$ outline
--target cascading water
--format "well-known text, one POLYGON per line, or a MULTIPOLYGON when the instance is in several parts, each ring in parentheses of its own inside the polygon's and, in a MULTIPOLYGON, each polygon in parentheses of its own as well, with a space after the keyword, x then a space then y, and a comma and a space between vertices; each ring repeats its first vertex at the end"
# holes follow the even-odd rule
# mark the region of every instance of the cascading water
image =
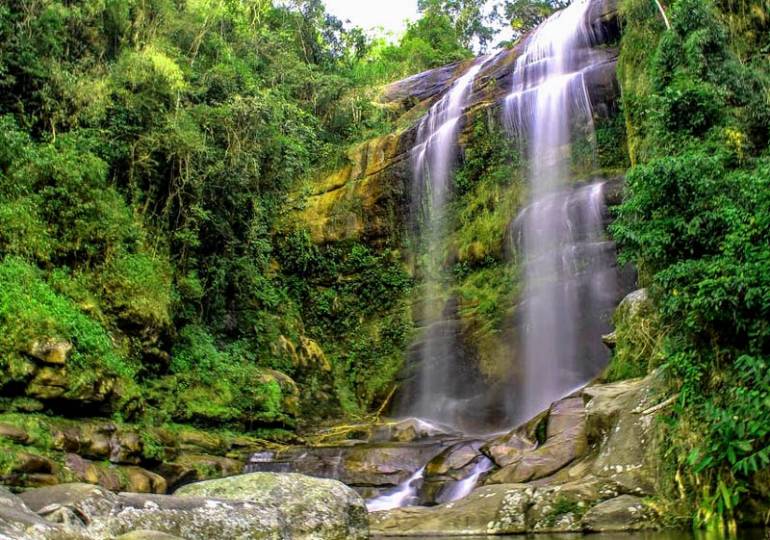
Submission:
POLYGON ((475 78, 486 62, 479 58, 453 85, 450 89, 429 111, 418 126, 416 142, 411 154, 413 186, 414 217, 426 255, 423 261, 425 302, 422 307, 421 319, 426 328, 425 337, 419 349, 419 366, 412 392, 402 392, 401 402, 397 408, 400 414, 430 419, 435 422, 456 426, 458 411, 462 406, 462 381, 456 380, 456 371, 452 369, 457 350, 451 325, 446 322, 440 275, 443 263, 441 240, 445 232, 443 224, 451 177, 458 151, 458 131, 475 78))
MULTIPOLYGON (((366 502, 370 512, 417 504, 455 501, 468 495, 495 464, 480 452, 491 431, 517 427, 594 377, 604 366, 608 357, 600 338, 609 329, 608 318, 620 295, 614 245, 602 235, 607 220, 603 180, 571 182, 573 178, 587 178, 593 169, 595 143, 592 107, 585 78, 614 65, 613 52, 594 48, 599 42, 587 21, 591 0, 575 0, 569 7, 545 21, 518 49, 475 62, 451 87, 419 123, 411 156, 413 179, 413 223, 420 234, 417 252, 425 253, 418 266, 425 284, 423 311, 415 318, 424 331, 410 355, 416 352, 416 373, 408 374, 396 397, 395 414, 425 419, 405 422, 409 429, 389 431, 387 442, 374 436, 361 448, 346 442, 337 449, 315 449, 318 459, 284 456, 277 460, 272 454, 254 454, 251 470, 288 470, 344 479, 369 493, 374 486, 381 495, 366 502), (499 336, 517 352, 509 375, 502 375, 491 383, 481 377, 472 352, 463 350, 457 306, 443 292, 446 207, 463 118, 472 98, 498 98, 498 83, 511 71, 510 57, 523 50, 513 67, 513 88, 503 107, 511 137, 520 143, 530 186, 528 203, 512 223, 511 236, 523 276, 523 288, 514 314, 518 321, 499 336), (391 456, 408 449, 405 468, 425 463, 399 486, 381 492, 381 483, 371 486, 349 480, 361 474, 360 459, 368 444, 377 456, 391 456), (455 480, 458 469, 443 469, 454 463, 466 471, 464 479, 455 480), (485 86, 483 92, 472 93, 477 75, 485 86), (494 68, 483 70, 492 61, 494 68)), ((614 98, 606 78, 591 86, 614 98)), ((389 487, 392 469, 403 465, 384 463, 389 487)), ((423 83, 432 88, 432 73, 423 83)))
POLYGON ((437 501, 441 503, 454 501, 462 499, 471 493, 478 483, 482 475, 490 471, 494 465, 492 461, 485 457, 481 457, 471 470, 469 475, 465 478, 457 481, 449 486, 441 495, 437 501))
POLYGON ((392 509, 415 504, 417 503, 419 490, 423 480, 425 466, 417 471, 407 480, 387 493, 375 498, 368 500, 366 504, 369 511, 373 512, 392 509))
POLYGON ((527 162, 530 202, 514 222, 514 234, 523 267, 524 292, 520 307, 519 354, 510 408, 513 421, 524 421, 584 384, 598 373, 606 363, 607 353, 601 343, 601 335, 609 329, 607 321, 617 297, 617 277, 614 245, 603 236, 605 207, 602 182, 579 186, 570 185, 571 169, 578 156, 575 148, 589 149, 588 158, 591 162, 595 145, 591 105, 583 74, 595 64, 591 31, 586 21, 589 0, 575 0, 570 6, 552 16, 530 36, 514 70, 513 90, 506 99, 505 112, 510 131, 520 142, 527 162))

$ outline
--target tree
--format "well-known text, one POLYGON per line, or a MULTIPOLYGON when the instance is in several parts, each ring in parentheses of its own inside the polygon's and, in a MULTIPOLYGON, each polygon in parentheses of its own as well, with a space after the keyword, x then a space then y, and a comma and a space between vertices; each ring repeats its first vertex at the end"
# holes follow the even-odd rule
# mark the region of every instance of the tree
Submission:
POLYGON ((448 17, 454 24, 455 31, 463 47, 470 49, 477 43, 481 51, 485 51, 489 43, 495 37, 494 20, 495 22, 494 12, 486 12, 485 5, 485 0, 418 0, 418 8, 426 17, 437 14, 442 14, 448 17))
POLYGON ((503 0, 502 4, 498 6, 497 17, 509 22, 514 33, 514 39, 517 39, 536 27, 554 12, 569 5, 569 0, 503 0))

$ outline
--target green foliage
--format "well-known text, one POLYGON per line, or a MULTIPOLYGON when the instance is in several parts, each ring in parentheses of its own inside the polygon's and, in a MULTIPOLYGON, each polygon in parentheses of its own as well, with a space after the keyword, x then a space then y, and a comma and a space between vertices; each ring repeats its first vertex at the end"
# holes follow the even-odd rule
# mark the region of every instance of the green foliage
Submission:
POLYGON ((236 347, 225 350, 218 347, 213 338, 205 329, 197 326, 187 326, 180 331, 180 336, 172 353, 171 374, 167 380, 161 380, 156 394, 159 398, 159 414, 169 414, 169 419, 206 426, 217 425, 232 425, 243 428, 254 422, 272 423, 289 421, 283 410, 281 387, 277 381, 270 378, 249 358, 244 357, 236 347), (167 388, 173 392, 172 396, 162 395, 167 388))
POLYGON ((603 381, 612 382, 645 376, 661 365, 666 359, 664 347, 666 335, 666 330, 660 322, 658 313, 650 300, 644 300, 629 304, 624 303, 618 308, 613 316, 616 341, 610 363, 603 376, 603 381))
MULTIPOLYGON (((675 428, 670 432, 677 462, 694 495, 697 525, 716 527, 731 523, 741 503, 751 496, 751 477, 767 467, 770 424, 765 413, 770 385, 765 373, 770 351, 770 248, 766 242, 770 234, 770 164, 767 159, 767 134, 755 121, 766 117, 770 100, 767 65, 740 63, 734 50, 728 48, 727 31, 720 21, 737 16, 730 4, 721 14, 713 4, 696 0, 679 0, 671 5, 672 31, 661 36, 652 61, 637 53, 641 37, 649 34, 646 22, 626 19, 632 29, 623 36, 622 81, 628 87, 625 114, 635 139, 632 157, 639 162, 629 173, 627 200, 621 207, 614 231, 627 259, 636 261, 650 278, 659 321, 669 330, 663 345, 669 370, 680 393, 675 428)), ((640 13, 639 2, 627 1, 631 12, 640 13)))
MULTIPOLYGON (((15 360, 20 361, 22 353, 28 350, 35 339, 65 339, 73 344, 70 378, 74 381, 92 381, 102 374, 131 378, 137 370, 113 344, 107 331, 98 323, 86 315, 69 299, 55 292, 44 280, 38 269, 20 259, 8 256, 0 264, 0 323, 4 330, 0 339, 0 345, 5 352, 3 356, 4 370, 15 360)), ((9 373, 5 373, 4 382, 8 382, 9 373)), ((9 376, 13 379, 13 368, 9 376)))
POLYGON ((2 318, 0 345, 5 379, 20 382, 7 406, 18 406, 35 366, 22 352, 30 340, 44 335, 72 340, 76 347, 67 377, 82 386, 105 374, 123 378, 108 398, 115 413, 128 416, 146 401, 148 418, 255 428, 291 424, 297 412, 295 378, 311 402, 321 400, 313 414, 338 414, 338 395, 351 394, 355 411, 366 409, 393 380, 409 330, 403 299, 411 284, 394 249, 371 250, 361 245, 318 248, 302 238, 275 238, 274 223, 289 210, 288 193, 305 178, 339 163, 346 147, 374 134, 392 130, 392 113, 373 102, 381 83, 471 56, 459 27, 443 10, 428 10, 395 45, 373 39, 326 13, 322 1, 237 3, 105 0, 98 2, 13 2, 0 5, 0 238, 2 318))
POLYGON ((453 213, 456 217, 456 231, 452 236, 452 249, 457 255, 458 260, 470 269, 481 267, 504 259, 504 244, 509 221, 516 213, 522 202, 523 194, 520 172, 520 155, 513 147, 502 126, 493 117, 477 116, 467 141, 462 162, 454 176, 455 198, 453 202, 453 213))

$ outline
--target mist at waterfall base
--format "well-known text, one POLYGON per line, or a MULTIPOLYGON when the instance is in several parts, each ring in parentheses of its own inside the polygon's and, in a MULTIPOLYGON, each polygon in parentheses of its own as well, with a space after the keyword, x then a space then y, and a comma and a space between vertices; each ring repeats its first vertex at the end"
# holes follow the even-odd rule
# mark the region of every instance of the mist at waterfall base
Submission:
POLYGON ((551 17, 528 37, 514 67, 510 93, 504 101, 503 120, 513 145, 517 145, 526 163, 529 199, 524 209, 511 221, 509 238, 522 273, 523 290, 509 329, 513 349, 508 378, 492 387, 466 358, 455 298, 446 298, 446 283, 440 278, 443 263, 442 239, 448 234, 445 209, 451 197, 452 174, 460 153, 458 140, 477 78, 498 56, 477 59, 422 119, 411 156, 413 169, 412 212, 422 256, 423 301, 419 311, 421 334, 411 350, 407 376, 396 398, 394 412, 398 417, 418 417, 462 432, 477 434, 505 430, 527 421, 555 401, 582 387, 599 373, 607 363, 609 353, 600 337, 610 331, 610 314, 620 298, 614 245, 604 237, 607 216, 603 180, 572 183, 573 146, 595 149, 593 111, 584 78, 585 71, 604 59, 592 48, 597 42, 587 21, 590 1, 578 0, 551 17))

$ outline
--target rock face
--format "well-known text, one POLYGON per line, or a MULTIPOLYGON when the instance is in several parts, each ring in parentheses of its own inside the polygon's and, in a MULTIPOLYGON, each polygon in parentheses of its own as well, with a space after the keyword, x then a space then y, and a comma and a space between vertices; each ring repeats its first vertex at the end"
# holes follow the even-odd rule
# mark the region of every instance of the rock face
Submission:
MULTIPOLYGON (((411 173, 410 152, 415 142, 418 118, 449 89, 454 82, 470 67, 474 59, 430 70, 386 86, 380 97, 381 104, 400 117, 399 124, 409 126, 394 133, 362 143, 349 152, 349 164, 332 173, 316 179, 296 195, 299 209, 286 224, 298 224, 310 231, 315 244, 326 244, 349 240, 358 240, 374 246, 383 245, 401 236, 410 226, 410 187, 411 173)), ((599 116, 607 117, 615 112, 619 89, 616 76, 617 51, 614 47, 620 34, 616 0, 593 1, 589 22, 599 46, 592 52, 600 58, 592 69, 584 73, 594 111, 599 116)), ((468 104, 466 117, 461 118, 461 133, 470 127, 471 116, 499 110, 510 87, 512 73, 522 47, 502 51, 478 73, 468 104)), ((461 147, 467 137, 460 134, 461 147)))
POLYGON ((126 540, 162 540, 180 538, 187 540, 210 540, 216 538, 239 540, 363 540, 368 538, 368 515, 362 499, 352 490, 339 482, 296 475, 259 473, 187 486, 174 496, 130 493, 115 494, 100 487, 88 484, 67 484, 31 490, 18 497, 0 488, 0 537, 11 540, 100 540, 117 537, 126 540))
POLYGON ((655 513, 641 498, 656 494, 656 471, 658 451, 655 438, 654 422, 661 409, 656 406, 666 401, 661 373, 657 372, 645 378, 613 384, 590 386, 574 396, 553 404, 548 414, 545 427, 545 440, 537 444, 534 431, 543 431, 541 420, 485 445, 480 448, 502 467, 486 479, 486 485, 475 490, 465 499, 432 507, 414 507, 374 513, 371 517, 372 533, 392 535, 463 535, 514 534, 530 532, 611 531, 656 528, 658 524, 655 513))
POLYGON ((273 452, 263 452, 253 455, 247 466, 249 472, 293 472, 320 478, 336 479, 353 488, 364 497, 371 498, 404 482, 419 469, 450 447, 467 441, 457 434, 445 431, 441 427, 416 419, 408 419, 401 421, 387 422, 374 426, 361 426, 360 439, 339 441, 334 444, 327 443, 323 445, 293 447, 273 452))
POLYGON ((9 421, 0 423, 0 440, 12 444, 4 449, 9 463, 6 474, 0 477, 0 483, 17 488, 34 488, 75 481, 98 485, 112 491, 121 491, 163 494, 185 483, 226 476, 242 474, 248 456, 264 448, 262 442, 246 436, 226 437, 190 429, 173 433, 160 428, 141 431, 129 426, 119 425, 108 420, 87 420, 75 421, 57 418, 36 418, 37 428, 31 432, 17 416, 11 416, 9 421), (45 455, 39 452, 40 437, 44 437, 45 455))

